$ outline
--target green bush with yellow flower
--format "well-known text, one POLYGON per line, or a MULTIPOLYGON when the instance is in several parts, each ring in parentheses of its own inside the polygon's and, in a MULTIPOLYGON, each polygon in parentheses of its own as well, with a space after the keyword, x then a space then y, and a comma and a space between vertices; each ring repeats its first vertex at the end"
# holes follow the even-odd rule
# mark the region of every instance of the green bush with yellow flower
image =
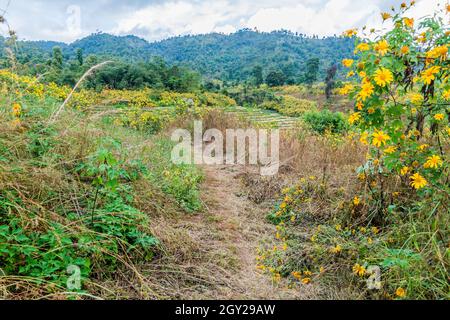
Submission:
POLYGON ((305 285, 319 278, 338 287, 360 288, 359 297, 386 299, 449 299, 448 270, 450 265, 449 234, 449 189, 450 94, 448 49, 450 45, 450 5, 430 17, 416 21, 408 16, 409 9, 415 4, 413 0, 410 4, 403 3, 399 10, 381 14, 384 24, 393 23, 390 31, 382 33, 364 28, 359 38, 357 29, 347 30, 344 35, 355 39, 355 56, 341 61, 348 70, 348 79, 339 90, 340 94, 349 96, 354 102, 354 110, 349 116, 348 121, 358 141, 367 147, 366 161, 355 172, 355 193, 351 196, 328 185, 326 181, 303 181, 294 187, 285 189, 282 200, 268 218, 278 226, 276 236, 281 245, 260 252, 258 269, 272 272, 275 280, 283 276, 291 279, 291 283, 305 285), (308 203, 325 203, 326 207, 312 210, 308 203), (316 214, 327 210, 332 211, 321 218, 316 214))

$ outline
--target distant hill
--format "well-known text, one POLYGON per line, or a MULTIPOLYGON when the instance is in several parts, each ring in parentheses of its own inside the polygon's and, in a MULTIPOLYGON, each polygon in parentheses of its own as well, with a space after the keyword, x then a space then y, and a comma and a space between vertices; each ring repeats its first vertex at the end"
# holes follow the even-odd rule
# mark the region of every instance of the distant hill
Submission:
POLYGON ((187 36, 180 36, 157 42, 150 43, 145 40, 135 36, 115 36, 103 33, 94 34, 69 44, 45 41, 25 41, 18 44, 23 55, 29 59, 36 56, 49 58, 54 46, 61 46, 66 57, 73 57, 77 49, 81 48, 85 55, 94 55, 114 57, 133 62, 149 60, 156 56, 164 58, 168 63, 186 65, 200 73, 205 77, 233 81, 240 81, 250 78, 253 67, 259 65, 263 67, 265 74, 273 70, 282 70, 289 79, 297 79, 304 70, 306 61, 314 56, 321 60, 321 75, 324 76, 326 68, 333 63, 337 63, 353 54, 353 40, 340 37, 329 37, 325 38, 309 37, 285 31, 277 31, 269 33, 263 33, 245 29, 229 35, 215 33, 203 35, 187 36))

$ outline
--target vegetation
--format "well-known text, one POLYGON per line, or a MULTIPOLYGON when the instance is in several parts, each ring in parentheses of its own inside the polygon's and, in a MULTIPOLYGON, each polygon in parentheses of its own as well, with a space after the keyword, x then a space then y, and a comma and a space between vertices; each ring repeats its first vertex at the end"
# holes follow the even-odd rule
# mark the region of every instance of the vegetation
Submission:
MULTIPOLYGON (((71 44, 48 42, 18 42, 17 59, 35 74, 44 73, 53 57, 53 47, 59 47, 62 51, 65 62, 69 64, 67 72, 71 82, 78 78, 70 73, 80 65, 79 58, 82 52, 86 63, 97 62, 92 60, 117 59, 127 62, 121 67, 122 72, 130 73, 137 72, 136 76, 125 78, 122 84, 133 89, 136 84, 131 80, 138 79, 137 86, 151 85, 153 65, 146 65, 156 57, 161 57, 170 65, 187 66, 210 80, 216 79, 234 84, 245 81, 251 82, 254 78, 254 68, 260 66, 264 79, 268 78, 266 82, 273 83, 270 74, 275 75, 276 85, 299 83, 303 81, 315 81, 315 78, 302 80, 305 73, 309 75, 308 57, 315 56, 321 60, 320 79, 325 77, 327 66, 336 64, 345 57, 351 55, 354 48, 351 40, 340 37, 319 38, 282 31, 263 33, 245 29, 230 35, 216 34, 177 37, 159 42, 151 43, 134 36, 118 37, 102 33, 94 34, 71 44)), ((58 82, 65 81, 63 77, 54 77, 51 81, 58 82)), ((9 61, 5 60, 2 65, 7 65, 9 61)), ((316 61, 312 64, 317 67, 316 61)))
POLYGON ((218 34, 178 37, 150 44, 140 38, 96 34, 69 45, 49 42, 18 42, 13 31, 0 44, 8 49, 1 59, 0 80, 0 297, 18 299, 109 299, 240 298, 449 299, 449 188, 450 94, 448 53, 450 30, 444 22, 450 13, 450 8, 417 22, 407 16, 413 2, 381 16, 393 26, 388 32, 347 30, 344 37, 317 38, 282 31, 265 33, 243 30, 229 36, 218 34), (169 159, 175 143, 169 138, 174 128, 192 129, 194 120, 203 120, 203 130, 257 127, 267 129, 280 128, 280 170, 274 177, 261 177, 258 167, 176 165, 169 159), (254 267, 266 276, 253 277, 254 267))
MULTIPOLYGON (((449 204, 448 170, 449 132, 448 128, 449 72, 448 60, 449 30, 438 16, 426 18, 419 22, 407 17, 409 5, 403 4, 398 12, 381 14, 384 20, 393 19, 394 29, 370 41, 356 38, 357 60, 344 59, 343 64, 351 69, 349 76, 350 80, 340 91, 355 100, 355 108, 348 121, 353 127, 354 132, 343 138, 334 136, 329 140, 331 151, 324 160, 322 174, 303 178, 297 183, 283 190, 283 197, 268 218, 278 225, 276 237, 283 245, 261 252, 259 268, 270 272, 275 278, 288 277, 295 283, 308 284, 316 279, 332 285, 337 283, 359 288, 362 298, 401 299, 448 299, 449 288, 447 279, 449 262, 448 239, 449 204), (366 159, 356 171, 354 184, 345 178, 345 166, 340 166, 339 177, 334 177, 328 158, 337 162, 341 150, 358 144, 367 151, 366 159), (339 180, 343 188, 335 187, 339 180)), ((320 119, 332 116, 329 112, 304 116, 308 122, 323 132, 320 119)), ((347 35, 354 37, 356 30, 348 30, 347 35)), ((347 160, 346 164, 355 162, 347 160)))

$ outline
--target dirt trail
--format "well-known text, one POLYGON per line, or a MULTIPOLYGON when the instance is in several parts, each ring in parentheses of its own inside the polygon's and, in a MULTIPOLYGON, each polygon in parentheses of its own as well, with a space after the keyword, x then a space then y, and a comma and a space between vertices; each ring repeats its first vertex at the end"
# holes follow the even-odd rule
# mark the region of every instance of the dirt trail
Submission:
POLYGON ((275 227, 265 221, 265 217, 270 208, 266 205, 259 206, 252 202, 245 196, 239 176, 239 167, 233 166, 207 166, 203 168, 205 175, 205 182, 203 188, 203 198, 206 208, 206 212, 196 217, 198 225, 204 225, 207 229, 202 231, 215 235, 212 246, 213 250, 212 255, 216 259, 216 263, 229 272, 206 292, 201 293, 201 298, 232 299, 303 299, 314 298, 315 293, 312 286, 306 286, 300 289, 288 289, 284 281, 275 284, 269 276, 261 273, 256 268, 256 261, 257 249, 264 243, 272 245, 275 227), (222 261, 216 257, 223 257, 222 261))

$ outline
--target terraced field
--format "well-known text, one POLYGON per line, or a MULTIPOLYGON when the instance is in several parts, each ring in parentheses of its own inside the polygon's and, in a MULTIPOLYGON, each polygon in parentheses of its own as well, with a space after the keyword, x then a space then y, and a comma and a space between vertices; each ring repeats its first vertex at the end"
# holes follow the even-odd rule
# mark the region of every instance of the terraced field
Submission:
POLYGON ((275 111, 266 110, 257 108, 246 108, 238 106, 231 106, 224 109, 227 110, 226 111, 248 120, 253 123, 265 125, 279 128, 284 129, 294 128, 299 121, 299 118, 284 116, 275 111))
MULTIPOLYGON (((289 129, 295 127, 300 120, 299 118, 285 116, 275 111, 267 110, 256 108, 249 108, 238 106, 230 106, 223 109, 227 112, 249 121, 255 124, 270 127, 284 129, 289 129)), ((91 112, 100 113, 105 113, 112 112, 116 114, 120 114, 129 111, 130 109, 126 107, 120 107, 113 109, 109 106, 99 106, 90 110, 91 112)), ((152 108, 141 108, 144 110, 157 113, 166 111, 173 108, 165 107, 154 107, 152 108)))

